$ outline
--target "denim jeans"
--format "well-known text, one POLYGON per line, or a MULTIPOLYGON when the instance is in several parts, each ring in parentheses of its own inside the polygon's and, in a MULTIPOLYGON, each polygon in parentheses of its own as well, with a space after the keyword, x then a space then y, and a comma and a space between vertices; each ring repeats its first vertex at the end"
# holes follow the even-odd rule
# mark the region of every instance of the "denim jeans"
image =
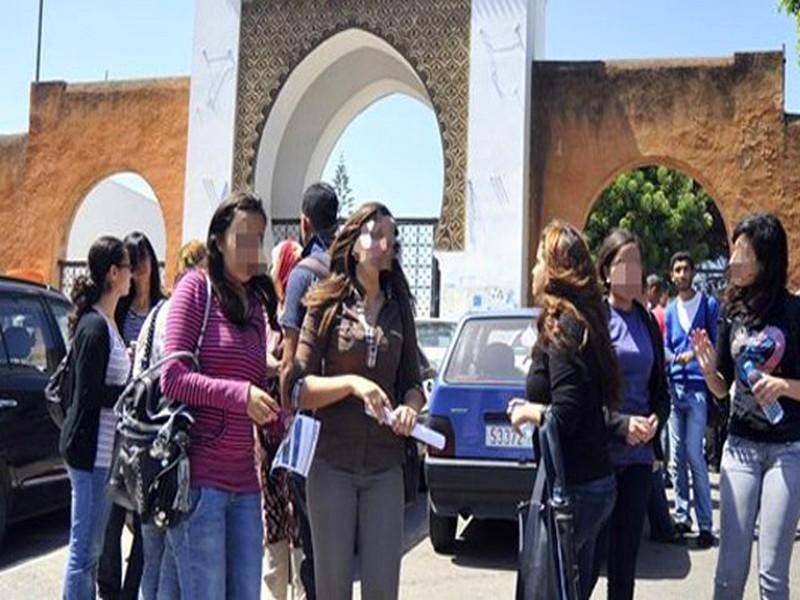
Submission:
POLYGON ((704 453, 704 441, 707 419, 707 400, 705 387, 700 384, 685 385, 677 383, 672 383, 672 408, 669 421, 671 455, 670 470, 675 488, 675 513, 677 523, 688 523, 691 519, 687 465, 691 469, 693 498, 699 530, 712 531, 712 510, 709 475, 704 453))
POLYGON ((764 600, 785 600, 789 598, 789 570, 795 535, 800 515, 800 441, 791 443, 757 443, 731 435, 724 445, 720 478, 721 514, 720 544, 715 581, 714 600, 730 600, 742 598, 751 560, 751 551, 757 517, 759 519, 758 540, 760 597, 764 600))
MULTIPOLYGON (((167 531, 167 540, 174 557, 177 569, 181 600, 221 600, 226 598, 240 600, 259 600, 261 593, 261 580, 263 549, 263 528, 260 492, 248 493, 234 493, 210 487, 200 487, 191 489, 191 510, 185 518, 167 531)), ((161 594, 165 599, 171 596, 161 594)))
POLYGON ((139 590, 139 600, 158 600, 162 598, 179 598, 179 586, 174 554, 169 545, 166 532, 151 524, 143 523, 141 528, 143 545, 143 570, 139 590))
POLYGON ((612 474, 607 477, 581 484, 569 485, 567 490, 573 506, 574 514, 574 534, 575 548, 579 571, 580 595, 581 600, 588 600, 592 591, 592 576, 596 543, 601 530, 610 517, 616 500, 616 480, 612 474))
POLYGON ((95 468, 89 471, 68 467, 71 484, 71 514, 69 548, 69 554, 66 571, 63 593, 64 600, 83 600, 96 598, 96 583, 98 562, 102 552, 105 529, 111 506, 111 501, 105 490, 108 468, 95 468))

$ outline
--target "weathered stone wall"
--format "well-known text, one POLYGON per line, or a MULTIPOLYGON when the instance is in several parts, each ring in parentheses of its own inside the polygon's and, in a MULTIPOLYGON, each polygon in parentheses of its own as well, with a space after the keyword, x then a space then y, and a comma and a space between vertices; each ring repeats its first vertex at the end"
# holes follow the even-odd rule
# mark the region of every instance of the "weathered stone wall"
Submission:
MULTIPOLYGON (((28 136, 25 134, 0 136, 0 223, 5 223, 8 217, 13 212, 21 186, 24 170, 28 136)), ((0 263, 3 259, 0 253, 0 263)))
POLYGON ((31 91, 30 129, 26 142, 16 142, 5 152, 0 142, 0 191, 3 195, 0 229, 0 272, 15 268, 38 270, 55 286, 59 283, 58 261, 63 258, 72 221, 79 205, 91 188, 103 178, 121 171, 135 171, 150 184, 162 207, 167 233, 167 265, 170 272, 180 245, 188 113, 188 78, 69 85, 63 82, 33 84, 31 91), (24 164, 19 175, 19 163, 24 153, 24 164))
POLYGON ((599 62, 534 62, 531 169, 531 214, 534 220, 529 250, 533 260, 541 227, 553 218, 561 217, 583 228, 591 208, 605 187, 620 173, 642 165, 663 164, 683 171, 702 184, 717 203, 729 233, 739 219, 758 209, 774 210, 781 216, 791 235, 793 284, 800 286, 800 240, 798 230, 800 215, 798 171, 800 148, 797 123, 788 126, 783 109, 783 55, 779 53, 748 53, 727 59, 599 62))

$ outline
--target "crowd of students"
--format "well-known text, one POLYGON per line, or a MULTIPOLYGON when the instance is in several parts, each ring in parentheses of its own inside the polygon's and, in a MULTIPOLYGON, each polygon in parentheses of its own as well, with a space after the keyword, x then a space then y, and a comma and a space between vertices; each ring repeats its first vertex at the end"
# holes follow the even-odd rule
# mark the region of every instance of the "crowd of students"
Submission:
MULTIPOLYGON (((260 199, 249 193, 233 193, 214 212, 205 243, 193 242, 181 249, 171 298, 164 299, 156 254, 144 234, 98 238, 88 253, 89 273, 73 287, 71 402, 60 444, 72 482, 71 529, 64 598, 169 598, 261 598, 263 587, 270 598, 350 599, 357 547, 363 598, 397 598, 402 554, 404 442, 424 405, 411 290, 401 267, 398 228, 388 208, 378 203, 364 204, 338 229, 338 199, 330 185, 314 184, 303 194, 300 242, 283 242, 274 249, 269 269, 262 248, 268 220, 260 199), (190 490, 186 515, 168 529, 132 516, 134 540, 123 578, 120 538, 127 510, 113 505, 105 490, 115 452, 116 402, 124 385, 147 365, 178 352, 196 355, 199 367, 183 357, 166 361, 160 380, 164 395, 188 407, 194 421, 189 431, 190 490), (294 414, 311 413, 322 425, 309 477, 269 469, 294 414)), ((633 598, 639 541, 648 515, 652 534, 663 541, 679 541, 692 527, 690 507, 695 506, 699 547, 713 545, 709 478, 703 450, 708 404, 730 395, 730 432, 722 453, 720 551, 714 590, 715 599, 741 598, 749 569, 751 541, 759 520, 759 584, 764 598, 788 598, 788 572, 800 505, 800 300, 787 293, 788 251, 785 230, 776 217, 762 213, 745 219, 734 230, 730 272, 722 303, 693 290, 694 263, 687 253, 673 256, 670 273, 678 295, 664 310, 659 282, 649 277, 650 307, 644 299, 642 245, 633 232, 612 230, 594 260, 579 230, 557 221, 544 229, 532 273, 532 293, 542 310, 526 386, 528 402, 509 405, 509 418, 515 427, 552 418, 561 438, 568 492, 572 501, 581 598, 589 598, 604 564, 608 575, 608 599, 633 598), (667 462, 676 497, 674 517, 669 515, 662 471, 667 462), (781 407, 782 418, 770 420, 762 407, 781 407)))
POLYGON ((694 265, 688 253, 678 253, 671 260, 671 277, 678 295, 664 310, 663 289, 655 278, 647 278, 652 313, 643 305, 641 241, 626 230, 613 230, 601 246, 594 266, 580 233, 564 223, 553 223, 544 231, 532 275, 534 299, 543 309, 528 382, 528 404, 512 403, 508 412, 514 426, 553 418, 561 438, 567 482, 575 511, 575 534, 581 598, 589 597, 604 563, 608 574, 607 598, 624 600, 634 596, 636 560, 645 517, 649 514, 652 534, 660 541, 675 542, 692 529, 690 509, 693 503, 698 525, 697 546, 705 549, 714 544, 709 478, 703 449, 709 403, 730 397, 729 433, 721 456, 719 554, 713 590, 715 600, 742 599, 749 569, 752 542, 758 530, 760 597, 789 599, 789 571, 800 509, 800 299, 787 292, 788 242, 782 223, 772 214, 755 214, 739 223, 733 233, 733 251, 722 303, 693 289, 694 265), (676 497, 674 519, 668 513, 661 466, 668 459, 676 497), (668 422, 669 436, 661 435, 668 422))

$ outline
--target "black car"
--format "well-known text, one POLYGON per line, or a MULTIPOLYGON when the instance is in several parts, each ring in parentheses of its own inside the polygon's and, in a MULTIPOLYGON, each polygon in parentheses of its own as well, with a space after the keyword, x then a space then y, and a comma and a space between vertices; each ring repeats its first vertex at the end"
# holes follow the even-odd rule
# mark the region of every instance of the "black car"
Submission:
POLYGON ((70 493, 68 474, 58 449, 59 430, 49 416, 44 391, 46 383, 66 352, 67 320, 72 306, 61 293, 47 286, 16 279, 0 276, 0 544, 7 524, 69 505, 70 493))

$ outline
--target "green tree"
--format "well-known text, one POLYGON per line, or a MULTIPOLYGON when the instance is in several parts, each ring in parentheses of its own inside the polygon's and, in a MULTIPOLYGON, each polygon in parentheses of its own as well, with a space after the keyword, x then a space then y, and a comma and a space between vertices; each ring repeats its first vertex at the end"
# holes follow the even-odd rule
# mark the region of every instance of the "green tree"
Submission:
POLYGON ((648 272, 668 273, 671 254, 681 250, 689 251, 697 263, 727 254, 727 244, 721 220, 712 200, 694 180, 682 173, 663 166, 654 166, 637 169, 620 175, 602 194, 589 216, 585 232, 592 252, 596 253, 608 233, 615 227, 622 227, 637 233, 642 240, 644 265, 648 272))
POLYGON ((341 217, 347 217, 353 212, 355 200, 349 182, 349 178, 343 153, 341 153, 335 170, 333 183, 332 184, 337 194, 339 202, 339 213, 341 217))
POLYGON ((798 35, 797 48, 798 60, 800 63, 800 0, 778 0, 778 9, 784 11, 790 16, 794 16, 797 23, 797 31, 798 35))

